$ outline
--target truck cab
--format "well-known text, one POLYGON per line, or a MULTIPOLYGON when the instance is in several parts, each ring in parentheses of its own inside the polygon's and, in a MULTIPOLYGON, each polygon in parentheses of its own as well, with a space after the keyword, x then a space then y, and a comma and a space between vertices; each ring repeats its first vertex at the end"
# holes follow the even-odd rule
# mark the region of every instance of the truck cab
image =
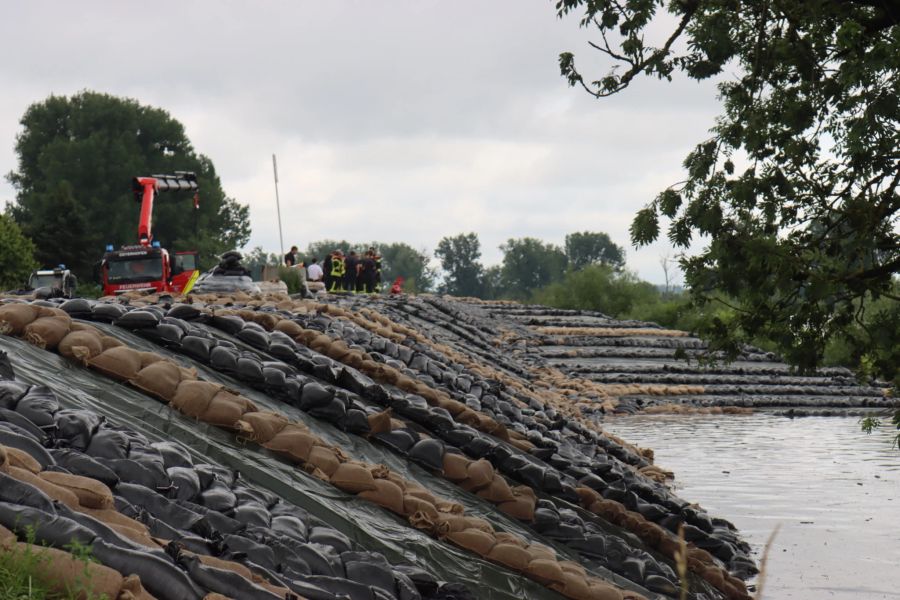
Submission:
POLYGON ((143 291, 155 293, 184 293, 188 286, 199 273, 196 268, 197 252, 176 252, 174 264, 167 250, 155 242, 151 246, 133 245, 114 250, 109 245, 100 263, 100 277, 104 295, 116 295, 131 291, 143 291))
POLYGON ((29 276, 28 288, 34 291, 36 295, 43 297, 60 297, 71 298, 75 296, 77 284, 77 279, 64 265, 51 269, 36 270, 29 276))

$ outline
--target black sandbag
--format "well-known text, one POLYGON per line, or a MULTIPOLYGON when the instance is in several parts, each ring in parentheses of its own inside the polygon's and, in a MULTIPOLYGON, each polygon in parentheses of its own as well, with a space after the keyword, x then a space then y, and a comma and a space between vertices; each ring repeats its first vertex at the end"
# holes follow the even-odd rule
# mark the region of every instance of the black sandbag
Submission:
POLYGON ((393 595, 395 587, 395 581, 390 565, 382 555, 371 552, 345 552, 340 556, 344 564, 347 578, 362 584, 383 589, 393 595))
POLYGON ((150 593, 158 598, 177 598, 181 600, 201 600, 207 593, 192 582, 186 574, 173 564, 155 555, 111 545, 97 538, 92 547, 92 556, 98 559, 101 563, 122 573, 135 574, 139 576, 142 584, 150 593))
POLYGON ((102 416, 91 411, 76 409, 61 409, 54 415, 56 426, 55 437, 59 440, 65 440, 67 446, 83 452, 87 449, 92 437, 104 420, 102 416))
POLYGON ((43 444, 47 441, 45 432, 29 419, 25 416, 15 411, 2 408, 0 408, 0 421, 10 423, 27 432, 40 443, 43 444))
POLYGON ((130 442, 127 436, 123 432, 107 427, 98 430, 93 436, 85 452, 95 458, 122 459, 128 458, 127 457, 130 446, 130 442))
POLYGON ((407 430, 393 430, 395 431, 377 433, 371 437, 394 451, 401 454, 406 455, 409 450, 417 442, 413 436, 414 432, 407 430))
POLYGON ((341 399, 336 396, 325 405, 311 408, 308 411, 311 416, 339 425, 343 428, 346 415, 346 403, 341 399))
POLYGON ((289 586, 292 591, 300 595, 300 597, 309 600, 345 600, 348 596, 339 596, 318 586, 303 581, 299 579, 295 579, 289 582, 289 586))
POLYGON ((366 397, 366 393, 369 388, 376 385, 374 381, 364 374, 354 369, 347 367, 343 367, 339 372, 337 381, 337 385, 353 393, 366 397))
POLYGON ((306 410, 327 405, 334 398, 334 388, 326 387, 316 382, 308 382, 301 391, 300 406, 301 410, 306 410))
POLYGON ((180 319, 187 321, 191 321, 200 317, 202 313, 199 309, 190 304, 180 303, 174 305, 166 312, 166 316, 168 317, 180 319))
POLYGON ((127 312, 116 320, 114 324, 119 327, 131 330, 137 330, 147 328, 153 328, 158 326, 160 322, 160 317, 153 311, 146 309, 138 309, 127 312))
POLYGON ((182 329, 172 324, 161 323, 154 327, 141 328, 136 332, 142 337, 158 345, 168 348, 179 348, 184 334, 182 329))
POLYGON ((10 410, 14 410, 20 398, 26 394, 31 386, 22 382, 5 379, 0 381, 0 406, 10 410))
POLYGON ((309 567, 311 573, 319 575, 336 576, 344 577, 343 565, 336 552, 330 551, 324 546, 318 544, 310 543, 297 548, 296 553, 309 567))
POLYGON ((201 463, 194 466, 201 482, 201 487, 205 489, 209 487, 217 480, 224 482, 229 488, 236 484, 236 472, 224 467, 207 463, 201 463))
POLYGON ((248 383, 252 385, 266 382, 262 369, 262 363, 254 357, 242 356, 237 359, 236 367, 237 371, 237 376, 240 380, 248 383))
POLYGON ((85 527, 67 518, 29 506, 0 502, 0 525, 14 532, 21 539, 26 539, 32 535, 36 543, 62 549, 71 544, 76 542, 84 546, 90 546, 96 538, 95 534, 85 527))
POLYGON ((277 515, 272 517, 270 526, 272 530, 281 534, 289 536, 296 540, 303 542, 308 541, 308 528, 306 523, 298 517, 291 515, 277 515))
POLYGON ((39 427, 51 427, 56 424, 53 418, 53 414, 59 410, 59 403, 53 393, 48 387, 41 385, 33 385, 25 395, 21 397, 16 405, 15 411, 26 418, 39 427))
POLYGON ((160 494, 144 486, 122 482, 117 486, 115 493, 134 505, 144 509, 154 516, 164 521, 177 529, 194 532, 207 537, 212 533, 212 529, 206 528, 199 530, 198 525, 202 520, 202 515, 192 511, 166 498, 160 494))
POLYGON ((46 468, 56 463, 53 458, 44 447, 40 445, 37 441, 28 435, 24 435, 13 431, 14 426, 9 423, 0 422, 0 445, 10 446, 26 452, 40 464, 42 468, 46 468))
POLYGON ((118 476, 114 471, 88 455, 66 448, 50 449, 49 451, 57 464, 73 474, 86 477, 97 480, 114 490, 120 480, 118 476))
POLYGON ((258 503, 268 510, 280 502, 280 498, 276 495, 266 490, 262 489, 250 488, 243 485, 236 485, 232 490, 240 503, 251 501, 258 503))
POLYGON ((98 538, 113 546, 125 549, 135 550, 141 552, 164 557, 164 554, 161 549, 144 546, 120 534, 108 525, 97 519, 87 514, 75 511, 60 503, 57 508, 57 511, 60 516, 70 519, 93 532, 98 538))
POLYGON ((207 364, 210 362, 210 349, 216 345, 214 340, 193 335, 185 335, 181 340, 180 352, 202 363, 207 364))
POLYGON ((241 331, 245 326, 245 322, 239 317, 231 315, 214 315, 209 320, 209 325, 217 329, 219 329, 230 335, 235 335, 241 331))
POLYGON ((206 489, 202 491, 199 496, 199 503, 212 510, 220 512, 225 512, 229 511, 235 507, 237 503, 237 498, 230 488, 221 482, 217 481, 206 489))
POLYGON ((167 468, 167 473, 174 488, 168 493, 169 497, 179 500, 194 500, 199 494, 201 489, 199 479, 195 471, 190 467, 179 467, 167 468))
POLYGON ((183 446, 175 442, 168 441, 152 442, 151 447, 155 449, 163 458, 164 466, 167 469, 174 467, 184 467, 189 468, 193 467, 193 462, 189 451, 183 446))
POLYGON ((216 370, 227 374, 232 375, 237 373, 237 368, 238 352, 234 349, 220 344, 210 349, 209 360, 209 364, 216 370))
POLYGON ((432 439, 423 439, 419 441, 407 452, 410 459, 429 469, 441 472, 443 471, 443 458, 445 451, 444 443, 439 440, 431 438, 432 439))
POLYGON ((295 351, 292 346, 282 342, 278 342, 271 339, 268 348, 269 354, 289 364, 293 364, 295 361, 295 351))
POLYGON ((191 501, 181 500, 176 500, 176 504, 185 508, 201 516, 200 520, 191 530, 205 537, 210 537, 214 535, 214 532, 234 534, 243 531, 245 527, 242 523, 223 514, 191 501))
POLYGON ((178 564, 187 570, 188 574, 193 581, 207 590, 231 597, 252 600, 284 600, 275 594, 257 585, 235 572, 203 564, 197 556, 189 556, 185 554, 181 554, 178 559, 178 564))
POLYGON ((0 471, 0 502, 31 507, 52 514, 56 512, 54 505, 53 500, 37 487, 18 480, 0 471))
POLYGON ((367 435, 370 431, 370 426, 368 421, 366 412, 359 409, 348 409, 344 421, 344 427, 346 431, 359 435, 367 435))
POLYGON ((300 557, 299 553, 305 544, 297 541, 289 536, 283 535, 272 531, 267 527, 251 526, 244 532, 244 536, 270 548, 274 551, 280 573, 288 570, 296 574, 311 574, 310 566, 300 557))
POLYGON ((92 309, 92 320, 107 323, 112 323, 126 314, 127 310, 125 307, 118 304, 102 303, 96 303, 92 309))
POLYGON ((413 565, 400 564, 402 565, 394 565, 393 568, 395 575, 403 575, 414 585, 416 590, 424 597, 430 598, 437 593, 439 586, 438 581, 429 573, 420 567, 413 565))
POLYGON ((223 553, 222 558, 227 558, 237 555, 244 555, 253 561, 268 569, 277 570, 278 561, 273 550, 264 545, 239 535, 227 534, 223 536, 223 547, 226 551, 223 553))
POLYGON ((332 547, 339 554, 351 551, 352 547, 350 539, 345 535, 330 527, 324 527, 319 526, 310 528, 309 537, 309 542, 321 544, 332 547))
POLYGON ((234 508, 233 515, 234 518, 248 526, 269 527, 271 520, 271 516, 266 508, 259 502, 250 501, 239 504, 234 508))
POLYGON ((347 579, 317 575, 302 577, 301 581, 320 587, 338 595, 344 594, 352 600, 372 600, 373 596, 368 586, 347 579))
POLYGON ((236 334, 236 337, 251 346, 262 351, 268 351, 269 347, 269 336, 265 331, 261 331, 250 327, 244 327, 241 331, 236 334))
POLYGON ((168 490, 171 486, 171 482, 162 467, 156 467, 150 463, 143 463, 129 459, 113 459, 97 457, 96 460, 113 471, 122 482, 139 485, 154 490, 168 490))
POLYGON ((85 299, 81 298, 74 298, 66 301, 59 305, 59 308, 69 314, 72 318, 89 319, 92 314, 92 303, 85 299))
POLYGON ((449 431, 457 426, 452 416, 446 409, 438 407, 429 407, 428 414, 422 421, 432 430, 442 434, 449 431))

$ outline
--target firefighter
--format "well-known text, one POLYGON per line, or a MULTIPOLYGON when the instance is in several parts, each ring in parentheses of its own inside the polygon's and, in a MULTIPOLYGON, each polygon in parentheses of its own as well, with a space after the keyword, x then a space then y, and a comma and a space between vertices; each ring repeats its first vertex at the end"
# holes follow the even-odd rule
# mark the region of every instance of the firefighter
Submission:
POLYGON ((374 247, 370 247, 369 252, 371 253, 374 264, 374 270, 373 293, 380 293, 382 288, 382 258, 376 251, 374 247))
POLYGON ((331 279, 328 289, 329 292, 337 292, 344 291, 343 283, 343 279, 345 272, 345 263, 343 253, 339 250, 335 250, 331 256, 330 267, 329 271, 331 279))
POLYGON ((360 263, 360 270, 359 280, 357 286, 357 290, 368 294, 374 293, 376 273, 374 253, 368 250, 360 263))
POLYGON ((351 250, 345 260, 344 279, 344 290, 351 293, 357 293, 357 283, 359 272, 360 261, 355 251, 351 250))

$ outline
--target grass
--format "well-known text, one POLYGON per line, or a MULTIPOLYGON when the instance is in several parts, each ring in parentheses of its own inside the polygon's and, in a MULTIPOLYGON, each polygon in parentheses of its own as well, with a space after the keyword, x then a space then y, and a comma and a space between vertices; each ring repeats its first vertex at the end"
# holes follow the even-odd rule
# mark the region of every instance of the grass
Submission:
POLYGON ((32 528, 27 531, 27 542, 23 545, 17 545, 10 549, 0 548, 0 598, 6 600, 109 600, 105 594, 99 596, 89 593, 90 585, 89 563, 97 561, 91 556, 91 549, 76 542, 66 546, 66 550, 85 565, 82 574, 75 583, 62 593, 54 590, 47 569, 50 558, 39 546, 34 544, 34 533, 32 528))

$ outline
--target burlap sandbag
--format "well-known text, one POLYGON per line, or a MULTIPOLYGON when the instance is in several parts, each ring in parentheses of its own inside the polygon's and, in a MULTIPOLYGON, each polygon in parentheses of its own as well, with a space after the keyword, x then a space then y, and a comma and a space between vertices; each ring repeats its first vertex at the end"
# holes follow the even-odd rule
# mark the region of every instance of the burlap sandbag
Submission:
POLYGON ((32 473, 39 473, 42 469, 41 464, 28 453, 20 449, 12 447, 6 447, 7 458, 9 467, 15 467, 27 470, 32 473))
POLYGON ((98 563, 83 560, 63 551, 52 548, 38 547, 19 542, 16 549, 21 552, 29 551, 38 555, 41 561, 41 580, 56 593, 67 594, 69 590, 76 589, 81 590, 85 598, 99 598, 104 596, 111 599, 118 598, 123 582, 123 576, 116 571, 98 563))
POLYGON ((213 397, 205 410, 198 418, 204 422, 223 427, 234 427, 244 414, 253 411, 257 411, 257 407, 248 399, 226 389, 220 389, 213 397))
POLYGON ((161 360, 143 367, 135 378, 130 381, 133 386, 163 401, 167 402, 174 397, 179 384, 182 378, 181 370, 175 363, 165 360, 161 360))
POLYGON ((11 531, 0 525, 0 549, 6 549, 10 548, 16 544, 17 540, 17 536, 11 531))
POLYGON ((262 444, 266 448, 273 451, 287 456, 298 462, 306 462, 314 445, 318 442, 317 438, 304 428, 296 424, 287 424, 277 435, 267 442, 262 444))
POLYGON ((16 467, 10 467, 9 471, 9 475, 20 481, 27 483, 41 490, 49 497, 62 503, 70 508, 77 509, 80 505, 78 497, 72 491, 41 478, 38 474, 35 474, 30 471, 16 467))
POLYGON ((443 458, 443 469, 445 478, 453 482, 459 482, 467 479, 468 475, 467 471, 469 464, 473 461, 461 454, 446 452, 443 458))
POLYGON ((103 351, 103 346, 99 334, 90 331, 82 330, 77 330, 69 333, 62 339, 57 348, 59 354, 67 358, 79 361, 83 364, 87 364, 88 360, 97 356, 103 351))
POLYGON ((487 500, 492 503, 497 504, 504 502, 515 501, 516 499, 509 485, 503 477, 496 473, 490 485, 478 491, 477 495, 487 500))
POLYGON ((71 319, 68 313, 57 307, 37 306, 37 318, 60 316, 66 318, 71 319))
POLYGON ((26 341, 40 348, 50 350, 54 350, 69 332, 71 320, 68 316, 55 316, 51 317, 42 317, 35 320, 25 327, 23 337, 26 341))
POLYGON ((116 523, 107 523, 108 526, 124 537, 136 543, 151 549, 159 549, 160 547, 148 533, 116 523))
POLYGON ((157 598, 145 590, 139 577, 133 574, 125 577, 117 600, 157 600, 157 598))
POLYGON ((79 506, 78 511, 98 519, 111 526, 126 528, 145 534, 149 535, 149 531, 146 525, 119 512, 114 508, 96 509, 83 506, 79 506))
POLYGON ((462 504, 456 502, 445 500, 438 500, 435 504, 438 511, 443 514, 462 515, 466 511, 462 504))
POLYGON ((528 566, 531 561, 531 557, 525 549, 517 545, 506 543, 496 543, 486 557, 517 571, 524 571, 528 566))
POLYGON ((378 413, 368 415, 367 418, 370 430, 368 434, 373 435, 379 433, 388 432, 392 430, 392 423, 391 418, 392 412, 390 408, 386 410, 378 413))
MULTIPOLYGON (((589 598, 592 600, 623 600, 625 597, 623 591, 617 588, 612 585, 596 579, 592 578, 587 580, 590 593, 589 598)), ((630 592, 628 597, 634 600, 640 599, 647 600, 642 596, 634 592, 630 592)))
POLYGON ((359 497, 379 505, 397 514, 403 514, 404 500, 402 489, 395 483, 387 479, 374 479, 376 490, 360 492, 359 497))
POLYGON ((568 574, 575 574, 583 577, 586 576, 586 571, 584 566, 579 563, 573 561, 563 560, 564 561, 559 561, 559 563, 564 572, 568 574))
POLYGON ((508 502, 504 502, 497 505, 499 509, 508 515, 519 520, 530 521, 534 518, 534 513, 537 499, 534 491, 529 486, 514 486, 512 490, 515 500, 508 502))
POLYGON ((495 472, 490 462, 485 459, 480 459, 470 463, 467 468, 467 478, 461 482, 460 486, 469 491, 475 491, 490 485, 494 478, 495 472))
POLYGON ((545 585, 555 584, 560 585, 565 585, 565 576, 563 571, 558 562, 553 559, 540 558, 532 560, 529 562, 525 570, 529 577, 545 585))
POLYGON ((311 450, 307 462, 324 472, 330 478, 337 470, 341 463, 336 452, 330 448, 322 446, 314 446, 311 450))
POLYGON ((275 323, 274 330, 282 332, 294 339, 301 335, 304 330, 299 324, 289 319, 283 319, 275 323))
POLYGON ((434 522, 439 521, 440 516, 434 504, 421 498, 406 493, 403 498, 403 510, 402 514, 409 517, 419 512, 423 513, 434 522))
POLYGON ((458 546, 482 556, 487 556, 496 543, 496 541, 493 535, 483 531, 475 529, 469 529, 458 532, 451 532, 445 538, 458 546))
POLYGON ((280 414, 269 411, 258 411, 256 412, 249 412, 243 415, 241 420, 247 423, 252 431, 247 437, 258 443, 263 444, 271 440, 287 426, 289 422, 287 418, 280 414))
POLYGON ((268 331, 272 331, 279 321, 279 317, 267 312, 255 312, 253 320, 255 322, 268 331))
POLYGON ((101 342, 105 351, 112 348, 124 346, 123 342, 112 336, 102 335, 101 338, 101 342))
POLYGON ((582 575, 568 572, 564 572, 564 581, 562 584, 556 583, 549 585, 548 587, 574 600, 592 600, 590 587, 588 585, 586 577, 582 575))
POLYGON ((141 357, 139 352, 127 346, 117 346, 104 350, 102 353, 88 361, 89 366, 110 377, 123 381, 127 381, 135 378, 141 368, 141 357))
POLYGON ((223 387, 219 384, 198 380, 186 380, 179 383, 175 393, 171 400, 171 405, 184 414, 191 417, 198 418, 205 413, 213 398, 223 387))
POLYGON ((331 483, 337 487, 349 493, 358 494, 365 491, 373 491, 377 490, 376 482, 370 471, 361 464, 351 462, 347 462, 339 465, 337 469, 331 476, 331 483))
POLYGON ((80 504, 89 508, 102 509, 114 507, 114 503, 112 493, 108 487, 99 481, 90 478, 54 471, 44 471, 38 475, 45 480, 70 490, 77 496, 80 504))
POLYGON ((527 545, 526 550, 532 558, 532 560, 546 559, 556 561, 556 554, 554 550, 549 547, 539 543, 531 543, 527 545))
POLYGON ((0 444, 0 472, 7 472, 10 465, 6 447, 0 444))
POLYGON ((495 535, 498 543, 509 544, 515 545, 526 550, 530 544, 525 539, 513 534, 506 532, 497 532, 495 535))
POLYGON ((197 556, 200 561, 205 565, 234 572, 235 573, 249 580, 253 580, 253 574, 251 570, 242 564, 232 561, 222 559, 214 556, 204 555, 196 555, 188 551, 182 551, 189 556, 197 556))
POLYGON ((22 336, 27 326, 39 317, 37 307, 30 304, 20 303, 11 303, 9 304, 0 305, 0 334, 9 335, 18 337, 22 336))
POLYGON ((414 483, 409 483, 406 488, 405 493, 423 500, 431 504, 436 506, 438 501, 436 497, 430 491, 418 484, 414 483))
POLYGON ((140 351, 139 353, 141 360, 141 367, 144 368, 157 362, 165 360, 165 358, 158 354, 151 352, 140 351))

